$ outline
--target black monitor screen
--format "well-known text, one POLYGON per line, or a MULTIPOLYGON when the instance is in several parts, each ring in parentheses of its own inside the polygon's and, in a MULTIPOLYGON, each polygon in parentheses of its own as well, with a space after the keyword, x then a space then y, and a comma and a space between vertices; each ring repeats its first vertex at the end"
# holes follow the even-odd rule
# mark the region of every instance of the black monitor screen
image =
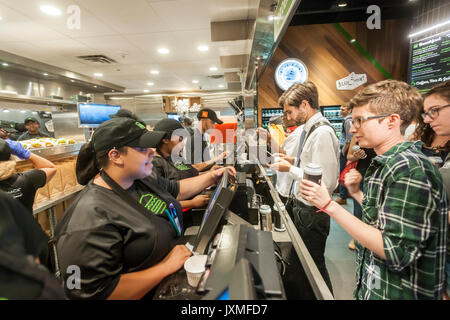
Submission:
POLYGON ((194 244, 194 251, 200 254, 204 254, 209 244, 215 235, 216 231, 220 224, 223 216, 227 210, 233 198, 237 186, 228 183, 228 171, 225 171, 204 214, 201 225, 194 244))

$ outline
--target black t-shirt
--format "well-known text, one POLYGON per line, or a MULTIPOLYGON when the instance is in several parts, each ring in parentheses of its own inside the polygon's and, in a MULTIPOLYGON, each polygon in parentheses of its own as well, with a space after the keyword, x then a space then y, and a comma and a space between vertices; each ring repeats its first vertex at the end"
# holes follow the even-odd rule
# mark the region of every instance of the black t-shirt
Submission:
POLYGON ((152 162, 153 167, 152 170, 152 175, 156 177, 156 176, 160 176, 169 180, 180 180, 193 177, 199 174, 197 170, 193 166, 189 164, 185 164, 181 162, 177 163, 173 162, 170 156, 169 157, 155 156, 152 162))
POLYGON ((90 183, 86 187, 68 209, 57 226, 56 232, 58 255, 64 280, 71 274, 66 274, 67 266, 76 265, 80 267, 81 275, 81 289, 66 290, 67 297, 74 299, 105 299, 110 296, 119 281, 121 274, 139 271, 150 267, 163 259, 177 243, 177 232, 167 217, 166 212, 172 202, 176 210, 182 227, 182 209, 176 198, 179 191, 178 182, 167 180, 161 177, 156 178, 148 177, 142 180, 137 180, 127 191, 150 212, 148 216, 137 210, 120 197, 112 190, 90 183))
POLYGON ((16 255, 31 255, 39 258, 42 264, 48 266, 48 243, 49 239, 39 224, 20 202, 12 199, 10 195, 0 191, 0 249, 4 250, 16 255))
POLYGON ((18 137, 17 141, 21 141, 33 139, 39 138, 43 138, 50 137, 49 135, 44 133, 40 131, 39 132, 38 134, 30 134, 28 131, 22 134, 22 135, 18 137))
POLYGON ((11 299, 26 299, 47 298, 51 299, 64 298, 64 294, 60 285, 49 271, 41 265, 37 265, 34 261, 34 257, 39 257, 42 263, 45 255, 49 256, 47 246, 48 238, 37 222, 18 201, 15 200, 5 193, 0 191, 0 297, 11 299))
POLYGON ((2 181, 0 181, 0 189, 11 195, 14 198, 18 200, 32 213, 35 196, 37 189, 43 187, 46 183, 46 175, 44 171, 38 169, 34 169, 29 171, 21 173, 17 173, 13 175, 9 178, 2 181))

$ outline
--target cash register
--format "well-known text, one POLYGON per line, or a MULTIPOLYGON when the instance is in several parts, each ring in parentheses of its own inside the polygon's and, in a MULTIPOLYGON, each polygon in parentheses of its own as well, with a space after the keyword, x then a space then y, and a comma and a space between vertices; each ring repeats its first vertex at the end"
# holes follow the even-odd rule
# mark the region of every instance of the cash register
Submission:
POLYGON ((153 299, 164 300, 235 299, 285 299, 285 293, 276 263, 272 237, 271 233, 255 229, 251 226, 241 224, 227 225, 226 218, 229 206, 237 189, 237 185, 229 180, 228 171, 225 171, 204 213, 199 230, 193 242, 193 254, 204 254, 208 256, 205 266, 206 270, 203 274, 196 289, 188 284, 184 268, 164 279, 157 288, 153 299))

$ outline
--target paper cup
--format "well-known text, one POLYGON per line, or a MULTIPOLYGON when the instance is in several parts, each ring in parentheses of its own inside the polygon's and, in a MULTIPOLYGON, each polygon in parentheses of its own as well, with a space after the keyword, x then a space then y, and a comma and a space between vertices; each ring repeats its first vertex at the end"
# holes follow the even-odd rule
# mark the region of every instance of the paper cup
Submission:
POLYGON ((193 287, 197 287, 198 283, 199 282, 202 275, 205 270, 205 266, 207 259, 207 255, 195 255, 186 260, 184 264, 184 268, 186 272, 188 281, 188 284, 193 287))

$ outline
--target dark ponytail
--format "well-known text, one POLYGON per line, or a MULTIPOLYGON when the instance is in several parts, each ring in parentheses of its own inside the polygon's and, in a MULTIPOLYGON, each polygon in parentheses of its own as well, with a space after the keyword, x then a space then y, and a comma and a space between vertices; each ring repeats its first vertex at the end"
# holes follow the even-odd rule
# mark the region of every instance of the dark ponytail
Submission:
POLYGON ((76 167, 76 174, 77 180, 79 184, 84 185, 88 184, 90 180, 98 174, 100 170, 98 167, 96 159, 96 154, 94 150, 93 146, 91 142, 84 144, 81 148, 77 158, 76 167))

